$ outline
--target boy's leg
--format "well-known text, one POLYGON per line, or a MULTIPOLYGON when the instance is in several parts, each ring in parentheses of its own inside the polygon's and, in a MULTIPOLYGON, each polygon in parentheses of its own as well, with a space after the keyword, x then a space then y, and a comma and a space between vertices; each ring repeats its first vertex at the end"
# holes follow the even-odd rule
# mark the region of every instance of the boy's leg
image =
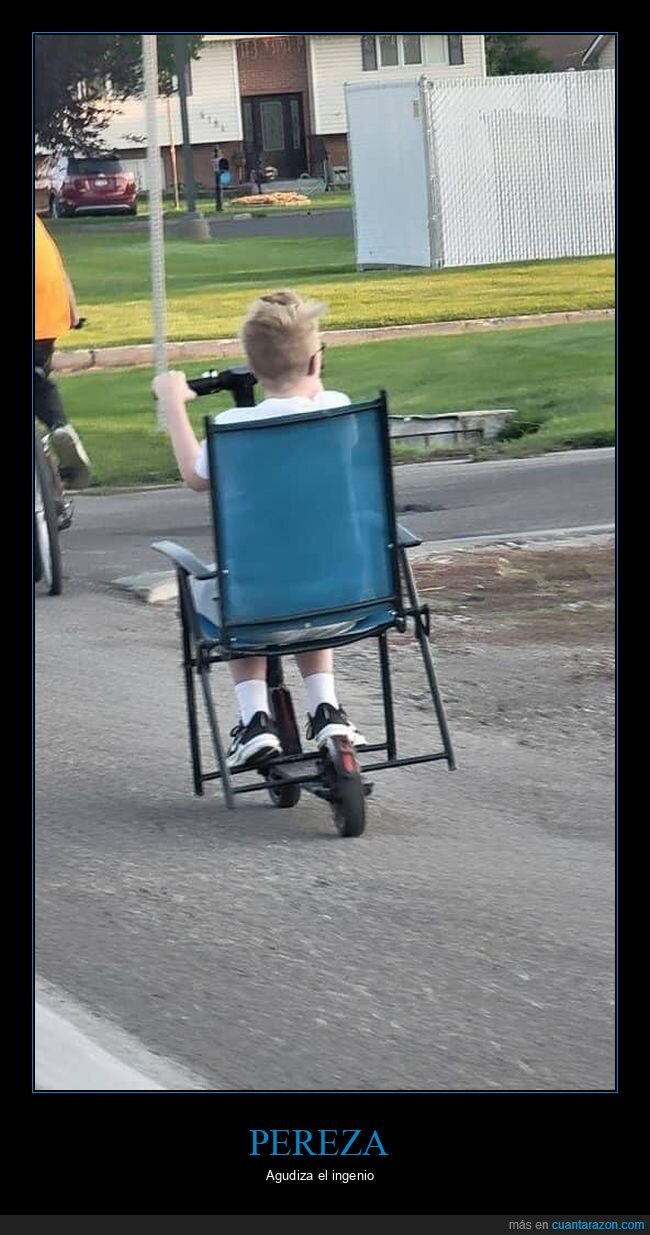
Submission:
POLYGON ((347 736, 354 746, 368 745, 366 739, 348 719, 344 709, 340 707, 337 697, 334 676, 333 654, 330 648, 298 654, 295 658, 304 681, 307 694, 308 719, 307 734, 308 739, 314 739, 318 745, 324 744, 330 736, 347 736))
POLYGON ((262 657, 246 657, 229 662, 235 687, 240 719, 231 736, 233 740, 227 755, 228 766, 232 768, 240 767, 250 762, 259 762, 281 749, 275 726, 271 719, 266 674, 266 659, 262 657))

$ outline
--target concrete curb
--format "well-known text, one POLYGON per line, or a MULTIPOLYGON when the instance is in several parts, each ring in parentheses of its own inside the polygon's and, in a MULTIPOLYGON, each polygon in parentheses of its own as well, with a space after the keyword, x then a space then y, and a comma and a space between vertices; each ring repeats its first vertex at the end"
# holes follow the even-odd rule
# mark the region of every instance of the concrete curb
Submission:
MULTIPOLYGON (((489 534, 439 541, 427 541, 409 551, 409 559, 413 562, 431 560, 451 552, 465 552, 477 549, 501 546, 511 548, 523 548, 532 544, 542 548, 559 544, 579 548, 584 542, 597 540, 603 543, 609 542, 615 533, 615 526, 610 524, 571 528, 542 529, 523 533, 515 532, 499 535, 489 534)), ((148 604, 165 604, 177 599, 177 584, 175 571, 162 571, 121 578, 112 581, 112 586, 131 593, 148 604)))
POLYGON ((516 532, 503 535, 488 534, 433 542, 425 542, 409 552, 409 558, 413 561, 431 560, 451 552, 463 552, 500 547, 521 549, 533 545, 540 549, 560 546, 581 548, 584 543, 608 543, 615 536, 615 526, 611 524, 570 528, 545 529, 521 533, 516 532))
POLYGON ((166 603, 175 599, 177 595, 177 584, 175 571, 158 571, 156 572, 147 572, 136 576, 122 577, 112 581, 112 586, 120 590, 128 591, 149 604, 157 604, 166 603))
POLYGON ((207 1082, 175 1061, 153 1053, 144 1044, 117 1025, 104 1019, 77 1003, 57 988, 37 977, 35 1009, 35 1090, 40 1091, 123 1091, 140 1090, 193 1091, 210 1089, 207 1082))
MULTIPOLYGON (((481 318, 391 326, 323 331, 323 337, 329 346, 347 346, 366 342, 501 330, 584 323, 614 319, 615 308, 589 310, 512 316, 497 318, 481 318)), ((120 368, 154 364, 154 350, 151 344, 85 349, 55 352, 52 366, 57 372, 71 373, 95 369, 120 368)), ((241 356, 242 348, 238 338, 169 342, 167 352, 169 361, 196 359, 221 359, 241 356)))

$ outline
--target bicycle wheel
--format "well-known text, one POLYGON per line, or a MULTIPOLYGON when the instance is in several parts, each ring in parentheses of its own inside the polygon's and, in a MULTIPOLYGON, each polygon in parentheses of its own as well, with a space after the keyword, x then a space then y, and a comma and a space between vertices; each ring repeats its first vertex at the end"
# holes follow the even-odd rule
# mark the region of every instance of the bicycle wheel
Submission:
POLYGON ((50 595, 59 595, 62 590, 62 562, 57 515, 50 470, 38 432, 35 432, 35 495, 34 540, 35 575, 50 595))

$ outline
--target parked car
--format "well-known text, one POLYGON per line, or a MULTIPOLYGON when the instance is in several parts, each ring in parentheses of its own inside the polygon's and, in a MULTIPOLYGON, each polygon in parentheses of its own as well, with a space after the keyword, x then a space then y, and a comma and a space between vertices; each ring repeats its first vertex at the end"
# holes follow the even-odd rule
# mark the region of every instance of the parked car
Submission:
POLYGON ((50 213, 58 217, 68 217, 82 211, 94 212, 121 211, 134 216, 137 212, 137 188, 134 173, 124 170, 116 155, 97 155, 92 157, 69 157, 58 162, 51 176, 50 213))
POLYGON ((35 177, 35 210, 39 215, 51 213, 51 203, 52 187, 49 178, 41 176, 35 177))
POLYGON ((53 185, 59 166, 62 170, 60 177, 62 181, 67 159, 39 151, 35 154, 35 209, 38 214, 50 215, 52 213, 53 185))

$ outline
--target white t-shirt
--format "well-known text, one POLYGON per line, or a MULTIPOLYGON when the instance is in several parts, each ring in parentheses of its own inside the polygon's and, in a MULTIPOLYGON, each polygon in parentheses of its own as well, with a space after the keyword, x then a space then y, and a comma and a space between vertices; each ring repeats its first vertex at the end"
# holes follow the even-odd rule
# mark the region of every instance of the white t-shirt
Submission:
MULTIPOLYGON (((323 390, 312 399, 302 396, 280 398, 276 397, 265 399, 255 407, 230 409, 218 415, 215 420, 220 423, 238 423, 255 422, 281 416, 350 406, 350 399, 340 392, 323 390)), ((209 479, 207 444, 203 439, 195 464, 195 473, 204 480, 209 479)))

